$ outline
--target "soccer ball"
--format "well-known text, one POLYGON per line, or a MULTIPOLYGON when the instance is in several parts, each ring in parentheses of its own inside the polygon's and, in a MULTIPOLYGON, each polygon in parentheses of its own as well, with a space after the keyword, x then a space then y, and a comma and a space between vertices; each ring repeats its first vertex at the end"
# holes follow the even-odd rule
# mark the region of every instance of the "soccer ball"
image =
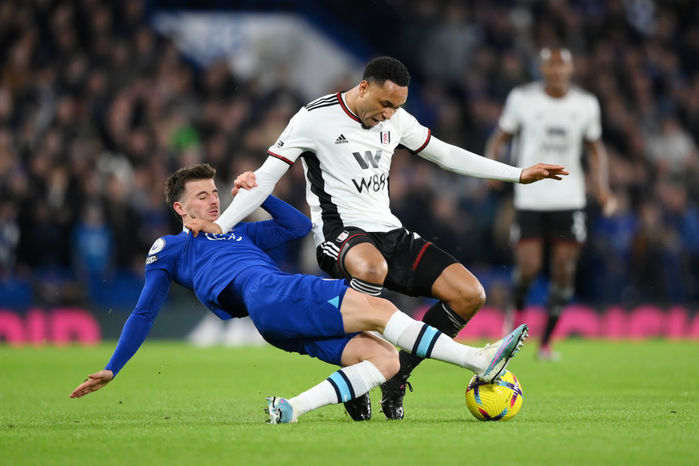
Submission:
POLYGON ((520 383, 514 374, 506 370, 497 381, 490 383, 485 382, 474 375, 466 388, 466 405, 471 413, 479 420, 488 421, 509 420, 519 412, 523 401, 523 392, 520 383))

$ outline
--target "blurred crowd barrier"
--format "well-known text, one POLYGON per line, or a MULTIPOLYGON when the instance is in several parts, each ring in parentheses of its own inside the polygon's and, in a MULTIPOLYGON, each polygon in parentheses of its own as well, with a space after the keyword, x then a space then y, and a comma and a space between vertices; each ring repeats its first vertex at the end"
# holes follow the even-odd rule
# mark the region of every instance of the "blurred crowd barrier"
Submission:
MULTIPOLYGON (((24 341, 36 341, 30 309, 42 309, 48 322, 60 321, 54 309, 88 309, 98 321, 113 309, 127 313, 140 292, 146 250, 158 236, 178 232, 181 226, 164 202, 163 187, 167 175, 179 167, 207 161, 217 169, 223 206, 231 199, 226 193, 235 174, 258 167, 289 119, 310 98, 353 87, 363 62, 376 54, 391 54, 403 60, 414 74, 407 109, 440 138, 481 154, 500 113, 506 94, 514 86, 537 78, 536 55, 540 46, 566 44, 574 53, 577 83, 599 97, 603 113, 604 140, 610 152, 610 182, 622 208, 614 217, 604 218, 593 201, 588 208, 590 239, 581 258, 575 303, 599 311, 598 326, 610 310, 620 306, 630 315, 647 305, 663 310, 669 323, 675 309, 684 309, 689 323, 699 302, 699 158, 696 145, 699 129, 699 6, 696 2, 610 1, 371 1, 371 14, 351 2, 242 2, 244 13, 224 2, 207 2, 222 9, 234 27, 218 18, 221 34, 208 34, 199 49, 218 51, 201 58, 173 24, 173 18, 199 18, 194 27, 208 27, 203 18, 221 16, 214 11, 172 10, 192 2, 65 0, 9 0, 0 2, 0 303, 6 328, 21 328, 24 341), (311 63, 292 71, 289 63, 312 57, 301 32, 324 39, 315 51, 337 57, 326 66, 311 63), (255 20, 285 30, 284 40, 275 42, 275 34, 246 32, 239 17, 253 12, 255 20)), ((440 169, 401 149, 395 155, 391 177, 392 208, 405 224, 455 255, 485 283, 490 308, 504 307, 512 261, 508 230, 512 218, 511 187, 457 176, 440 169)), ((273 255, 285 271, 319 273, 309 238, 279 249, 273 255)), ((306 212, 303 173, 297 165, 279 182, 275 194, 306 212)), ((199 322, 201 308, 192 302, 192 328, 199 322)), ((426 303, 417 300, 402 307, 415 313, 426 303)), ((540 304, 535 290, 529 305, 540 304)))
MULTIPOLYGON (((613 340, 623 339, 640 340, 652 338, 683 339, 699 339, 699 314, 694 314, 680 305, 665 310, 651 304, 628 310, 616 307, 599 310, 580 305, 567 306, 554 335, 555 339, 572 337, 613 340)), ((48 310, 33 308, 24 313, 0 309, 0 339, 14 346, 31 346, 79 344, 94 345, 104 340, 117 338, 122 327, 125 315, 105 316, 80 308, 59 308, 48 310)), ((249 318, 222 321, 211 314, 189 313, 170 314, 170 319, 180 318, 166 327, 153 332, 153 338, 184 339, 198 346, 245 346, 266 344, 249 318)), ((459 334, 458 338, 467 340, 480 339, 496 340, 502 336, 503 315, 500 310, 487 307, 482 309, 459 334)), ((529 325, 532 337, 539 336, 543 331, 546 321, 545 308, 533 306, 524 310, 521 320, 529 325)), ((416 308, 414 315, 419 318, 427 311, 428 305, 416 308)))

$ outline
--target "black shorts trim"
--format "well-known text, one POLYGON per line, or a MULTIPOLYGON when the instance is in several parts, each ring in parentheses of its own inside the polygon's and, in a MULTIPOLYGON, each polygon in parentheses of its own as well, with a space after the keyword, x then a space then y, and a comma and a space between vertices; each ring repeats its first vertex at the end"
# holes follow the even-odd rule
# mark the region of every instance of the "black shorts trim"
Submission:
POLYGON ((573 209, 571 210, 546 211, 516 210, 515 217, 510 233, 512 244, 518 244, 532 240, 540 240, 551 243, 559 242, 576 243, 580 245, 584 244, 587 238, 586 215, 584 209, 573 209))
POLYGON ((351 279, 344 269, 344 257, 354 245, 369 242, 382 254, 388 266, 388 272, 383 287, 411 296, 419 296, 432 297, 432 286, 442 272, 450 265, 458 262, 454 257, 409 230, 402 228, 385 232, 367 232, 358 228, 349 227, 326 236, 326 241, 317 247, 317 259, 322 270, 332 277, 351 279))

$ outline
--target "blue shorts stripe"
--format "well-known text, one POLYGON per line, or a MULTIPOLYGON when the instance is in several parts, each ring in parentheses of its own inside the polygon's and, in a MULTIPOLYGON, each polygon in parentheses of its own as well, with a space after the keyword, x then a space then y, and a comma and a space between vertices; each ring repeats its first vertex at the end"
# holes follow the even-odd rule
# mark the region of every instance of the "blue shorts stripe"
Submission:
POLYGON ((434 345, 433 341, 438 335, 438 330, 433 327, 429 326, 425 324, 422 332, 421 338, 419 338, 419 342, 417 350, 415 353, 416 356, 423 358, 427 357, 428 353, 432 351, 431 350, 434 345))
POLYGON ((328 379, 336 388, 336 392, 339 396, 339 401, 344 402, 348 401, 352 399, 350 388, 344 378, 339 371, 332 374, 328 379))

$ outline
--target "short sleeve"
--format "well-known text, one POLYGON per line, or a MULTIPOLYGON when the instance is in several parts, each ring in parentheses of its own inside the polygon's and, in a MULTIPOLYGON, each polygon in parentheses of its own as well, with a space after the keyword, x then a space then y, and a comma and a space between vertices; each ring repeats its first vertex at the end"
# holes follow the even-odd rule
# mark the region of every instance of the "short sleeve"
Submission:
POLYGON ((154 242, 149 251, 146 260, 145 271, 147 272, 153 270, 163 270, 171 275, 171 271, 174 270, 176 260, 178 255, 179 247, 176 245, 182 241, 178 236, 167 236, 159 238, 154 242))
POLYGON ((602 133, 599 101, 596 97, 592 96, 590 98, 590 113, 588 123, 585 129, 584 137, 588 141, 595 141, 601 138, 602 133))
POLYGON ((503 111, 498 122, 498 125, 501 130, 507 133, 512 134, 516 133, 520 125, 520 119, 518 113, 519 101, 521 101, 521 93, 515 88, 507 97, 503 111))
POLYGON ((417 153, 421 151, 428 143, 431 137, 431 131, 426 127, 420 124, 416 118, 401 108, 398 111, 396 116, 399 116, 401 128, 401 138, 400 143, 407 148, 417 153))
POLYGON ((306 152, 315 150, 314 138, 314 134, 308 121, 310 116, 305 108, 301 108, 291 119, 277 140, 268 150, 268 155, 276 158, 292 166, 300 155, 306 152))

